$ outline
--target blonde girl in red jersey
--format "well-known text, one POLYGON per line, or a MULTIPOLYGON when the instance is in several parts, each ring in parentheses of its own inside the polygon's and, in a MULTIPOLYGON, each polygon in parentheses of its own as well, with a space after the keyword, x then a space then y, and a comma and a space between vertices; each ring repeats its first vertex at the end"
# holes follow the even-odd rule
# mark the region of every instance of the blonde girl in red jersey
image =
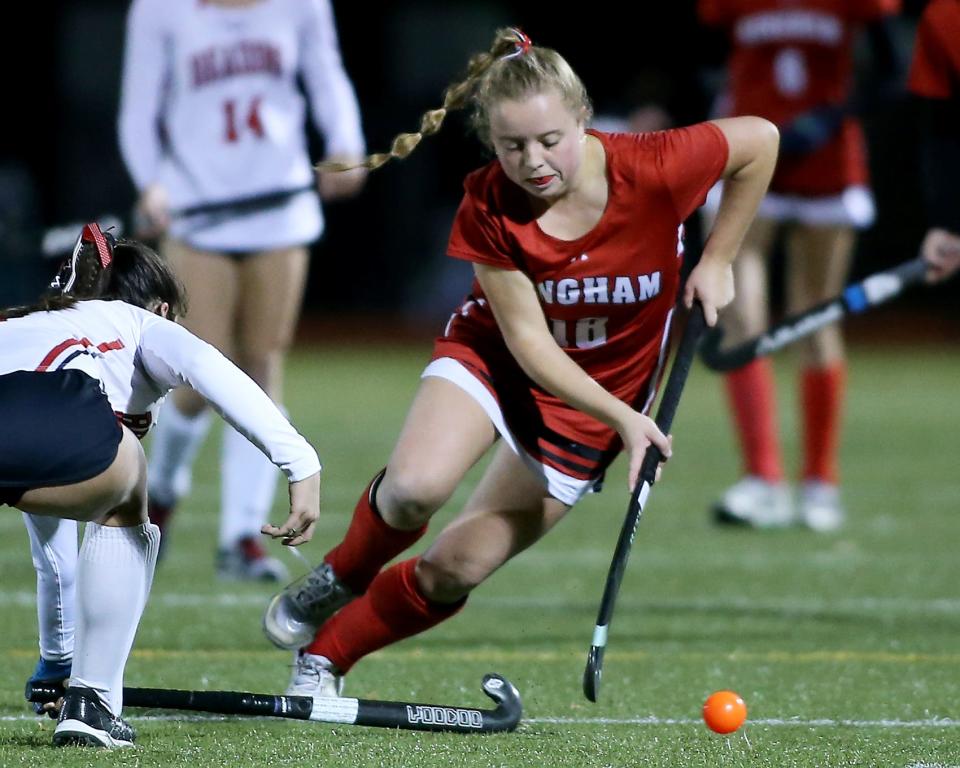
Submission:
POLYGON ((700 204, 718 178, 727 181, 723 204, 701 260, 684 287, 683 302, 701 301, 710 325, 733 294, 731 263, 768 183, 777 151, 778 131, 764 119, 744 117, 649 134, 605 134, 586 128, 592 111, 583 84, 562 57, 551 49, 535 46, 519 30, 500 30, 490 50, 471 59, 466 80, 448 87, 443 108, 425 114, 419 133, 398 136, 390 153, 369 157, 368 168, 408 154, 423 135, 437 131, 448 111, 473 104, 475 129, 497 159, 468 176, 450 240, 449 255, 473 261, 476 277, 471 295, 455 312, 435 348, 392 455, 361 496, 345 539, 327 554, 321 566, 274 597, 263 619, 268 637, 280 647, 299 648, 289 692, 302 695, 338 696, 343 674, 364 655, 435 625, 460 610, 470 592, 502 565, 545 535, 585 493, 596 488, 609 462, 624 447, 634 482, 645 449, 652 441, 669 455, 670 441, 646 415, 663 361, 673 308, 678 297, 682 223, 700 204), (426 552, 381 571, 383 566, 422 537, 432 514, 448 500, 469 469, 495 445, 492 461, 459 516, 444 529, 426 552))
MULTIPOLYGON (((760 334, 769 326, 767 264, 777 236, 782 228, 786 255, 785 312, 794 314, 838 294, 846 282, 858 230, 870 226, 876 213, 869 188, 865 140, 859 121, 851 114, 854 37, 861 28, 867 27, 880 71, 893 80, 899 67, 887 22, 899 9, 899 0, 697 0, 701 21, 725 30, 733 48, 728 60, 730 115, 762 115, 781 128, 780 156, 770 188, 748 233, 735 265, 737 296, 723 316, 727 342, 732 344, 760 334)), ((798 344, 802 358, 800 387, 803 452, 798 507, 785 480, 778 433, 773 372, 771 360, 757 360, 724 377, 743 456, 743 477, 726 491, 714 509, 718 522, 773 528, 798 522, 821 532, 838 528, 845 518, 838 490, 838 446, 846 373, 845 352, 840 329, 836 325, 824 328, 798 344)))

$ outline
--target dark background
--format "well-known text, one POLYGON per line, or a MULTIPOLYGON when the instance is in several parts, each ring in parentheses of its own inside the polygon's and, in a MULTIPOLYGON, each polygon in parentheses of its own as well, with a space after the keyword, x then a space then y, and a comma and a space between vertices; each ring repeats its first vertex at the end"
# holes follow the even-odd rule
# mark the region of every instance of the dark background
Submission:
MULTIPOLYGON (((414 129, 423 111, 438 106, 444 86, 463 72, 469 53, 486 49, 497 26, 518 24, 538 43, 558 49, 584 79, 598 114, 624 114, 634 105, 651 98, 665 105, 678 125, 706 118, 710 107, 710 71, 722 63, 725 47, 721 38, 696 24, 693 0, 636 4, 632 22, 608 13, 563 10, 556 2, 455 2, 400 0, 394 3, 334 2, 343 57, 360 99, 365 134, 371 151, 385 150, 396 133, 414 129)), ((21 21, 7 27, 7 38, 21 38, 23 46, 7 43, 0 62, 6 74, 2 149, 0 153, 0 263, 6 263, 0 283, 0 304, 31 299, 49 278, 54 265, 37 258, 37 235, 48 228, 112 214, 128 217, 135 195, 118 153, 115 129, 127 1, 121 0, 80 0, 23 9, 21 21)), ((436 323, 468 289, 469 267, 444 257, 444 247, 465 174, 488 159, 479 143, 466 132, 463 116, 452 115, 440 134, 425 140, 408 160, 391 163, 372 175, 360 198, 327 206, 327 233, 315 248, 305 312, 309 314, 360 312, 436 323)), ((854 270, 855 278, 913 256, 923 232, 922 195, 917 171, 915 126, 908 98, 901 96, 871 109, 865 116, 879 216, 876 224, 860 238, 854 270)), ((951 315, 957 288, 949 284, 904 296, 899 305, 951 315)), ((910 60, 915 22, 924 2, 907 2, 897 25, 904 61, 910 60)), ((870 81, 870 64, 866 50, 859 50, 860 78, 870 81)), ((313 144, 319 158, 322 142, 314 136, 313 144)))

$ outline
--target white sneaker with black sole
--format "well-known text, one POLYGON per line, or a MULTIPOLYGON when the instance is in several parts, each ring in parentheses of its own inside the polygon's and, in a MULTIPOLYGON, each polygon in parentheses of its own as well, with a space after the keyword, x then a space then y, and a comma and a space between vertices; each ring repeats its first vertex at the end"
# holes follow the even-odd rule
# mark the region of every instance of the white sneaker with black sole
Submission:
POLYGON ((326 563, 322 563, 316 568, 290 584, 271 598, 263 617, 263 628, 268 639, 278 647, 289 650, 298 649, 310 643, 321 625, 342 607, 354 599, 356 595, 339 581, 331 566, 326 563))
POLYGON ((344 679, 330 660, 323 656, 300 651, 295 654, 292 677, 285 694, 289 696, 304 696, 314 698, 335 698, 340 697, 343 689, 344 679))
POLYGON ((797 521, 789 486, 783 482, 771 482, 756 476, 748 475, 726 490, 721 498, 713 507, 714 520, 719 524, 736 525, 758 528, 781 528, 789 526, 797 521))
POLYGON ((113 715, 102 702, 98 694, 90 688, 70 687, 65 692, 63 705, 53 737, 53 746, 88 746, 109 748, 133 747, 135 739, 135 730, 120 717, 113 715))

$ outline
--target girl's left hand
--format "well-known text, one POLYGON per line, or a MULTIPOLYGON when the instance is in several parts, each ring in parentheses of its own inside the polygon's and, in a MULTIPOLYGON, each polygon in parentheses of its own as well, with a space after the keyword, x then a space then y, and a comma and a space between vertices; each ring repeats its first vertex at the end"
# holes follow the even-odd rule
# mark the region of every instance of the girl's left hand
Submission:
POLYGON ((705 319, 708 326, 712 327, 716 325, 719 311, 734 299, 734 285, 733 272, 731 264, 715 257, 704 254, 687 279, 683 297, 684 304, 688 309, 692 308, 695 299, 700 301, 703 307, 705 319))

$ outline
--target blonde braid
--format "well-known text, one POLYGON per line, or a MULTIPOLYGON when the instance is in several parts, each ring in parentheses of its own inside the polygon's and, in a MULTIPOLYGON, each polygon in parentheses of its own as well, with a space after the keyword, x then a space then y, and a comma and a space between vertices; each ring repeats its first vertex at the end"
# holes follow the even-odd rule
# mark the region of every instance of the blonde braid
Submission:
POLYGON ((403 159, 409 156, 425 136, 433 135, 439 131, 448 112, 464 108, 469 105, 478 83, 494 63, 517 47, 517 32, 512 29, 500 29, 497 33, 490 51, 476 54, 469 60, 466 78, 445 88, 442 107, 428 111, 422 115, 419 130, 413 133, 400 133, 393 139, 389 152, 371 154, 359 162, 325 161, 315 167, 322 172, 335 172, 351 170, 357 168, 377 169, 392 159, 403 159))

